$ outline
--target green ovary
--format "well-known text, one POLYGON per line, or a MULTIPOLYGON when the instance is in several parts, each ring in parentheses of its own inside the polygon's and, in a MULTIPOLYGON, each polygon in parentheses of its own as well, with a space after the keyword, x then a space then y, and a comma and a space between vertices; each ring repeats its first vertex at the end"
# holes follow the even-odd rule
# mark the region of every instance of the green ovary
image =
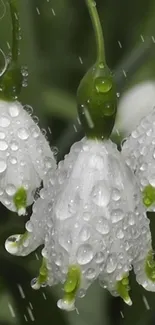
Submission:
POLYGON ((68 270, 67 277, 67 278, 64 284, 64 289, 65 295, 64 293, 63 301, 68 302, 66 303, 71 303, 75 298, 78 289, 79 289, 81 277, 81 272, 77 265, 71 265, 68 270))
POLYGON ((153 257, 153 253, 151 250, 148 254, 147 259, 146 257, 145 271, 148 278, 153 282, 155 282, 155 262, 153 257))
POLYGON ((143 202, 146 207, 150 207, 154 202, 155 204, 155 188, 153 186, 149 185, 145 187, 143 191, 143 202))
POLYGON ((124 301, 126 303, 130 305, 132 304, 132 302, 130 298, 129 293, 128 293, 130 288, 129 287, 129 281, 128 274, 126 274, 123 278, 123 279, 117 282, 116 287, 117 292, 119 295, 124 301))
POLYGON ((27 194, 26 190, 22 187, 18 189, 13 198, 13 201, 17 210, 18 211, 23 208, 26 208, 27 202, 27 194))

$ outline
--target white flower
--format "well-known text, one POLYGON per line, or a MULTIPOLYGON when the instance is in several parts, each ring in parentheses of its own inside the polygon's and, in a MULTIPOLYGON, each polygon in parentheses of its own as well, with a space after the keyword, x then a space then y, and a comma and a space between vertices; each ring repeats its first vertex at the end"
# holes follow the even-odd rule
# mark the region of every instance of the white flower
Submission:
POLYGON ((8 209, 19 212, 17 214, 24 214, 26 207, 32 203, 34 199, 34 193, 37 187, 39 187, 48 169, 52 167, 56 168, 55 159, 47 141, 29 114, 25 111, 20 103, 16 101, 14 102, 8 102, 0 100, 0 105, 0 200, 8 209))
POLYGON ((141 119, 152 111, 155 106, 155 81, 145 81, 132 87, 132 88, 126 91, 121 97, 119 101, 118 106, 116 121, 113 133, 119 132, 121 134, 125 137, 129 135, 138 125, 141 119))
POLYGON ((150 211, 155 211, 155 108, 147 116, 142 119, 138 127, 132 132, 130 137, 124 142, 122 149, 122 153, 125 158, 127 164, 128 164, 135 174, 139 183, 141 190, 143 194, 143 201, 149 212, 150 211))
POLYGON ((47 284, 51 286, 60 282, 64 284, 64 297, 57 302, 58 307, 69 311, 75 309, 76 297, 83 297, 87 289, 95 279, 99 278, 100 284, 105 287, 114 295, 120 295, 128 305, 132 303, 128 293, 128 274, 133 265, 138 282, 148 290, 155 291, 153 274, 155 267, 151 259, 151 237, 148 220, 145 214, 145 210, 141 202, 139 188, 133 173, 125 163, 115 145, 110 140, 98 141, 84 139, 73 145, 69 154, 60 162, 56 173, 48 174, 47 188, 41 193, 41 198, 36 201, 33 214, 30 221, 31 227, 27 227, 28 232, 24 235, 17 235, 9 237, 6 242, 5 247, 11 254, 22 255, 27 255, 40 244, 44 242, 43 261, 38 278, 32 280, 32 287, 36 289, 47 284))

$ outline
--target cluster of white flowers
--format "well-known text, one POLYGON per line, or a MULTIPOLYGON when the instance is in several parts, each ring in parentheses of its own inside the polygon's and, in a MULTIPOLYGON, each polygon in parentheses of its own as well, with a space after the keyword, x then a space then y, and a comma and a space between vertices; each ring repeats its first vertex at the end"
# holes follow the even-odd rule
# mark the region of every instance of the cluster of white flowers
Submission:
MULTIPOLYGON (((1 77, 0 93, 2 98, 7 100, 0 100, 0 201, 9 209, 21 215, 26 213, 26 207, 33 203, 33 210, 31 219, 26 223, 26 233, 10 236, 5 243, 6 250, 13 255, 24 256, 32 252, 40 245, 44 245, 42 252, 43 259, 38 277, 32 280, 31 286, 35 289, 48 285, 52 286, 58 283, 62 283, 64 288, 64 295, 57 303, 59 308, 69 311, 76 309, 76 298, 85 296, 86 291, 95 279, 99 280, 101 286, 108 289, 112 295, 121 297, 128 305, 132 304, 129 294, 129 272, 133 267, 137 280, 146 290, 155 291, 155 262, 153 256, 150 227, 146 212, 155 210, 155 112, 152 108, 155 84, 143 85, 143 92, 146 91, 145 102, 141 98, 137 103, 135 99, 135 94, 129 92, 127 103, 124 98, 120 104, 120 113, 126 106, 128 113, 135 102, 137 106, 135 110, 143 119, 137 128, 137 119, 130 118, 130 114, 124 114, 122 133, 128 124, 128 135, 130 134, 133 120, 135 129, 123 145, 122 152, 118 151, 117 146, 108 139, 114 125, 117 108, 116 92, 111 73, 105 62, 101 28, 96 8, 93 1, 86 1, 94 26, 98 53, 96 62, 83 78, 78 88, 77 97, 79 116, 87 137, 74 144, 66 158, 57 165, 52 151, 46 139, 32 118, 15 99, 19 96, 21 90, 22 74, 19 68, 18 63, 20 30, 18 12, 15 4, 10 1, 13 35, 12 58, 1 77), (34 202, 34 196, 36 189, 43 185, 38 199, 34 202), (148 106, 147 100, 151 102, 149 109, 151 113, 145 117, 148 106)), ((119 113, 115 129, 119 127, 119 113)), ((141 92, 140 87, 136 91, 141 92)))
MULTIPOLYGON (((132 169, 126 163, 129 158, 124 158, 125 148, 122 155, 117 149, 116 145, 109 140, 90 140, 85 138, 73 145, 69 154, 58 165, 56 170, 52 164, 44 177, 44 187, 40 192, 40 196, 34 204, 32 216, 26 226, 26 232, 22 235, 12 235, 6 241, 5 246, 7 251, 15 255, 25 256, 35 250, 39 245, 44 244, 42 252, 43 260, 38 277, 32 280, 32 287, 36 289, 47 285, 51 286, 61 282, 64 286, 64 297, 58 301, 58 307, 69 311, 75 309, 75 303, 76 297, 83 297, 94 280, 98 278, 101 286, 108 289, 115 296, 121 296, 128 305, 132 304, 129 294, 129 284, 128 275, 133 266, 137 281, 147 290, 155 291, 155 263, 153 259, 149 221, 146 215, 146 208, 142 201, 139 182, 132 169)), ((127 141, 131 141, 132 137, 127 141)))

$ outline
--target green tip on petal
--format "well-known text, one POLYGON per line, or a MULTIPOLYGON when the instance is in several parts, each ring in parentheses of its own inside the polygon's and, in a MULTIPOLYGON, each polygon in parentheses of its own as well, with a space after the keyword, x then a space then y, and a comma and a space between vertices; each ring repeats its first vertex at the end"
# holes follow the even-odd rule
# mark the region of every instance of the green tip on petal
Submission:
POLYGON ((124 301, 126 303, 129 305, 132 305, 132 302, 128 292, 129 292, 130 288, 129 287, 129 280, 128 275, 125 275, 122 280, 118 281, 116 287, 117 292, 119 295, 124 301))
POLYGON ((39 284, 42 285, 46 283, 47 282, 48 272, 46 261, 46 260, 44 257, 42 263, 40 270, 38 280, 39 284))
POLYGON ((36 278, 32 279, 31 283, 31 287, 36 290, 40 289, 40 287, 45 287, 47 285, 48 275, 48 271, 47 267, 46 260, 47 259, 43 258, 41 268, 40 266, 39 276, 36 278))
POLYGON ((17 210, 19 215, 25 214, 26 210, 27 202, 27 194, 26 190, 22 187, 18 189, 13 198, 13 201, 17 210))
POLYGON ((77 265, 71 265, 68 270, 67 277, 67 278, 64 284, 64 295, 63 300, 65 304, 73 304, 71 303, 75 300, 76 294, 79 288, 81 279, 81 272, 77 265))
POLYGON ((109 138, 111 134, 114 125, 117 108, 117 99, 116 90, 112 75, 106 64, 96 63, 86 74, 82 80, 77 91, 77 99, 79 116, 82 124, 84 128, 85 133, 88 138, 95 138, 100 139, 109 138))
POLYGON ((148 254, 147 259, 146 257, 145 271, 148 278, 153 282, 155 282, 155 264, 154 255, 152 251, 151 250, 148 254))
POLYGON ((155 188, 153 186, 149 185, 145 187, 143 191, 143 202, 146 207, 150 207, 154 202, 155 204, 155 188))

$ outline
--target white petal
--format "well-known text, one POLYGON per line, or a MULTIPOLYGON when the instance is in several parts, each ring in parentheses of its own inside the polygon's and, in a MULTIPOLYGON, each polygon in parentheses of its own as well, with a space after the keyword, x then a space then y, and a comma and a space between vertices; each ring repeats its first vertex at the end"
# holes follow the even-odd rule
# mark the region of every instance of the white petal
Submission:
POLYGON ((56 163, 52 152, 47 141, 31 117, 23 108, 19 102, 10 102, 0 101, 0 190, 0 201, 11 210, 15 211, 16 209, 13 203, 11 196, 6 193, 7 187, 11 185, 18 189, 21 187, 27 187, 27 192, 28 196, 27 201, 27 205, 32 204, 34 192, 41 182, 49 169, 56 169, 56 163))
POLYGON ((150 80, 151 81, 146 81, 141 83, 134 86, 130 89, 125 92, 121 97, 118 106, 118 111, 115 125, 113 133, 118 132, 124 136, 125 137, 129 135, 139 124, 140 120, 152 111, 155 106, 155 82, 150 80))

